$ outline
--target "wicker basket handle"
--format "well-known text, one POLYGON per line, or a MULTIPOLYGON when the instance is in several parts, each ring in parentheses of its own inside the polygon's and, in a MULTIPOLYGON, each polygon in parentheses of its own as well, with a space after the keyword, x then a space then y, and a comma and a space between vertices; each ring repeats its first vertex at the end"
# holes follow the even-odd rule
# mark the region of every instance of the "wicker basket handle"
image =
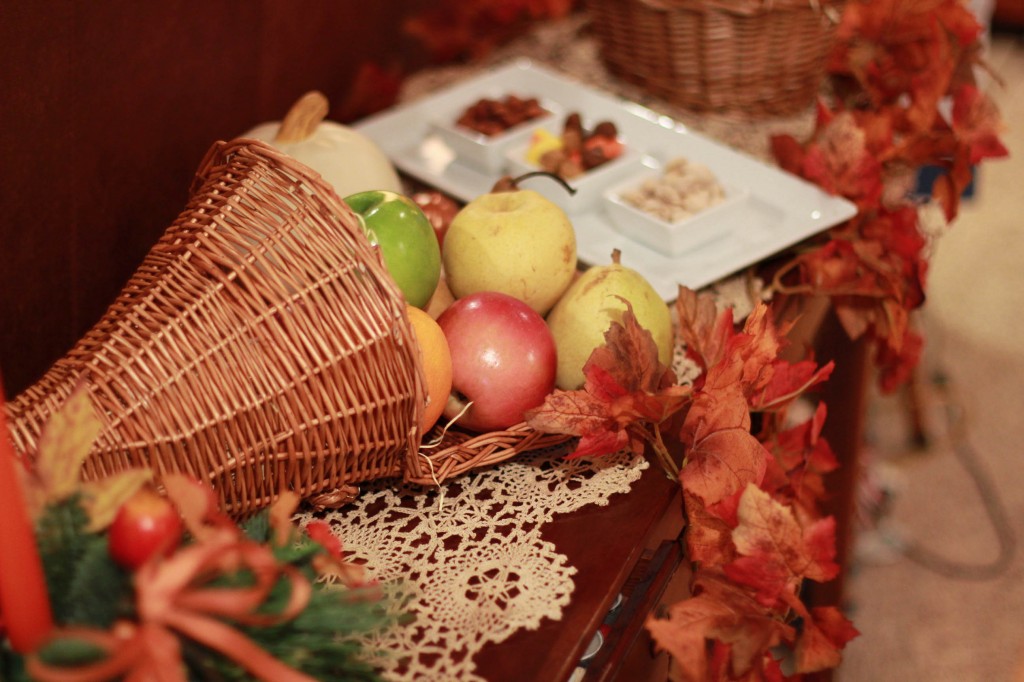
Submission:
POLYGON ((544 433, 531 429, 525 422, 510 427, 505 430, 473 435, 463 434, 464 439, 438 451, 422 448, 407 463, 405 478, 407 482, 425 486, 437 485, 475 469, 494 465, 516 457, 528 451, 561 445, 572 439, 566 435, 544 433))
POLYGON ((312 136, 318 125, 326 118, 329 108, 328 100, 324 94, 318 91, 310 91, 295 102, 284 118, 275 136, 275 143, 284 143, 297 142, 307 139, 312 136))
POLYGON ((773 10, 777 6, 781 8, 790 8, 796 5, 809 5, 815 12, 824 17, 833 24, 838 24, 841 17, 841 12, 838 7, 844 0, 749 0, 739 3, 734 0, 702 0, 698 2, 691 0, 637 0, 642 4, 654 10, 666 12, 682 9, 718 9, 728 13, 740 15, 752 15, 773 10))

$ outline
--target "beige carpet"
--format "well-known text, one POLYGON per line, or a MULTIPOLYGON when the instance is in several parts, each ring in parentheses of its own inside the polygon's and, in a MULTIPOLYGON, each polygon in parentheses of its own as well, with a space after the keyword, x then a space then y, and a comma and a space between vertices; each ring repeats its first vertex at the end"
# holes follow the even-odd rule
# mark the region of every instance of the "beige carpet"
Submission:
POLYGON ((869 483, 892 493, 889 511, 860 534, 848 597, 851 616, 863 635, 849 645, 837 678, 844 682, 907 681, 994 682, 1024 680, 1024 550, 1019 549, 997 575, 983 579, 970 575, 1000 558, 1000 540, 968 468, 975 463, 995 487, 989 499, 1006 512, 1007 530, 1024 545, 1024 38, 996 34, 988 58, 1006 84, 990 86, 1009 128, 1004 137, 1012 158, 986 162, 978 173, 975 196, 966 204, 951 231, 938 242, 929 279, 927 303, 918 318, 928 343, 922 374, 922 401, 929 446, 914 450, 900 396, 874 398, 869 413, 869 483), (934 556, 914 561, 901 547, 923 547, 934 556), (950 431, 947 410, 962 416, 961 431, 950 431), (934 381, 937 377, 947 379, 946 389, 934 381))

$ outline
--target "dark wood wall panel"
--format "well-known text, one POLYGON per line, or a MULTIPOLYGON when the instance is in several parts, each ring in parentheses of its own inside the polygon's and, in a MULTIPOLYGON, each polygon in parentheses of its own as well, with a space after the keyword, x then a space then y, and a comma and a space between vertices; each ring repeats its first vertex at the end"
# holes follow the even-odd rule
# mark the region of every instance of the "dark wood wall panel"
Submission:
POLYGON ((392 2, 249 0, 200 2, 119 0, 45 1, 0 3, 0 348, 0 368, 8 397, 30 385, 99 318, 151 246, 184 206, 191 177, 206 150, 217 140, 235 137, 256 123, 279 118, 299 95, 312 88, 322 89, 336 104, 346 95, 359 64, 366 59, 386 64, 402 49, 396 26, 410 3, 392 2))

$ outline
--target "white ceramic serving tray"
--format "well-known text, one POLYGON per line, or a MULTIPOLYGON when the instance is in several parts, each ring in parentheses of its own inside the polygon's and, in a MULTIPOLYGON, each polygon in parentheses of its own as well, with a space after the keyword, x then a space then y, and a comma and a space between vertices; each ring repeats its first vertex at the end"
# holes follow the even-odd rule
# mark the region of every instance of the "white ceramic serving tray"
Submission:
POLYGON ((521 96, 533 96, 557 102, 565 112, 577 111, 593 120, 612 120, 650 169, 677 155, 706 164, 716 176, 748 191, 740 207, 735 210, 727 235, 675 256, 629 238, 615 228, 598 202, 593 209, 571 215, 576 232, 579 261, 586 265, 608 264, 613 249, 621 251, 621 263, 642 273, 667 302, 676 299, 680 284, 696 290, 734 273, 816 233, 854 216, 857 208, 844 198, 831 196, 813 184, 700 135, 675 120, 641 106, 587 86, 528 60, 517 60, 477 77, 465 80, 427 96, 368 117, 352 126, 375 141, 400 170, 458 199, 468 201, 488 191, 503 173, 489 174, 461 161, 456 153, 434 133, 431 124, 439 110, 450 109, 450 102, 471 100, 473 93, 492 94, 497 90, 521 96))

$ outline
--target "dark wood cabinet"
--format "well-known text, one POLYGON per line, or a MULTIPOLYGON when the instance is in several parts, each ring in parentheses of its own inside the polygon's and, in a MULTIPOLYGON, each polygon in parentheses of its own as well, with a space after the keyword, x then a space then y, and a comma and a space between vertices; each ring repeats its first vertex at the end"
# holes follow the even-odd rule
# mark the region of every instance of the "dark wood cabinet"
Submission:
POLYGON ((280 119, 299 95, 314 87, 326 93, 336 109, 347 95, 361 63, 414 62, 413 47, 404 47, 397 27, 415 3, 399 0, 371 3, 320 1, 297 3, 278 0, 196 2, 115 0, 84 2, 46 0, 0 4, 0 56, 3 97, 0 117, 0 369, 8 397, 32 384, 98 320, 153 244, 184 207, 191 180, 207 149, 216 141, 240 135, 259 122, 280 119))

